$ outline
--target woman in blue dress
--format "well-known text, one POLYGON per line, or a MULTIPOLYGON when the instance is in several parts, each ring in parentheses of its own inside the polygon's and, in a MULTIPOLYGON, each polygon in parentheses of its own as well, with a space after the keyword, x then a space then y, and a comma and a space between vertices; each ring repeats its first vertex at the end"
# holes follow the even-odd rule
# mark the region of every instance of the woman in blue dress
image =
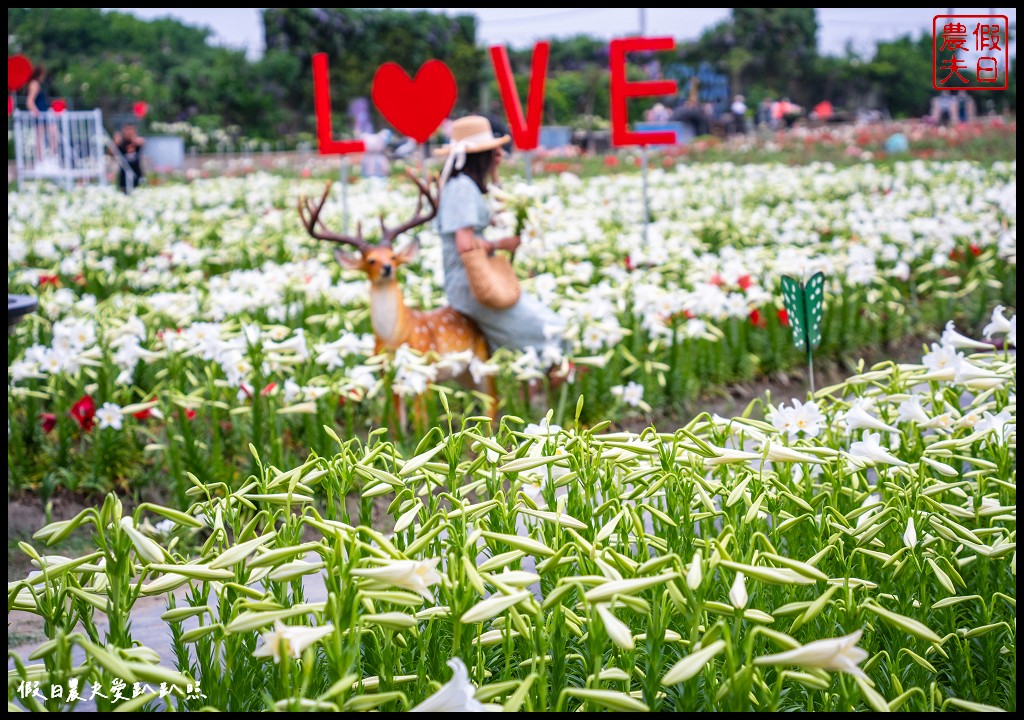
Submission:
POLYGON ((451 307, 475 321, 485 336, 492 352, 501 347, 524 351, 531 347, 540 355, 549 346, 564 348, 565 320, 534 296, 523 292, 515 304, 505 309, 495 309, 482 304, 472 292, 461 254, 483 247, 490 255, 499 250, 514 252, 521 242, 519 236, 511 236, 492 241, 485 240, 481 234, 490 223, 490 212, 485 199, 488 181, 496 174, 508 136, 494 138, 489 120, 480 116, 468 116, 454 121, 451 126, 452 143, 439 152, 447 158, 441 180, 442 188, 437 215, 437 227, 441 235, 446 294, 451 307))

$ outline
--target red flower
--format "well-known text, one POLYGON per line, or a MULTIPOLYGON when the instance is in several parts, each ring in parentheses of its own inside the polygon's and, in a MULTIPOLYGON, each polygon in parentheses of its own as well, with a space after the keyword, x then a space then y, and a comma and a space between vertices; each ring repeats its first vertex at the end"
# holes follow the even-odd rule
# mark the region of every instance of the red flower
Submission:
POLYGON ((630 255, 626 255, 624 259, 624 264, 626 270, 631 272, 634 268, 630 255))
MULTIPOLYGON (((133 417, 139 420, 146 420, 154 416, 152 412, 153 408, 146 408, 137 412, 133 413, 133 417)), ((155 401, 158 399, 155 396, 150 399, 150 401, 155 401)))
POLYGON ((752 325, 756 327, 762 327, 766 324, 759 310, 755 309, 749 314, 749 319, 752 325))
POLYGON ((717 273, 712 275, 709 281, 710 284, 720 287, 725 283, 721 275, 717 273))
POLYGON ((197 413, 194 409, 189 408, 185 408, 184 413, 187 420, 191 421, 196 417, 197 413))
POLYGON ((270 394, 276 387, 276 382, 270 382, 261 390, 260 395, 264 397, 270 394))
POLYGON ((603 160, 604 165, 607 167, 617 167, 619 164, 619 158, 615 155, 606 155, 603 160))
POLYGON ((55 414, 51 413, 40 413, 40 423, 45 434, 46 433, 50 433, 55 427, 57 423, 57 418, 55 414))
POLYGON ((970 251, 973 256, 977 257, 981 254, 981 250, 979 246, 971 242, 970 247, 970 251))
POLYGON ((778 319, 781 325, 787 328, 790 324, 787 310, 784 308, 780 308, 777 313, 778 319))
POLYGON ((740 288, 745 291, 751 287, 752 283, 751 277, 748 275, 744 275, 738 278, 737 283, 740 288))
POLYGON ((73 419, 75 419, 81 428, 87 432, 91 430, 95 422, 96 405, 94 400, 91 396, 83 395, 72 407, 69 413, 73 419))
POLYGON ((949 258, 954 261, 958 262, 962 260, 964 256, 961 250, 955 248, 949 254, 949 258))
POLYGON ((38 280, 38 286, 43 287, 47 285, 51 285, 55 287, 60 287, 60 280, 56 274, 40 274, 38 280))

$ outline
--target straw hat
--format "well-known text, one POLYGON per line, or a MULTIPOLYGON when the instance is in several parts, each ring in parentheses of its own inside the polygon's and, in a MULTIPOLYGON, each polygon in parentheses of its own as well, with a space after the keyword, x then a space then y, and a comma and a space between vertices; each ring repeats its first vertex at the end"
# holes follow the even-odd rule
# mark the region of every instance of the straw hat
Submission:
POLYGON ((508 134, 495 138, 490 122, 485 116, 471 115, 453 120, 450 126, 451 143, 434 151, 435 156, 447 156, 451 151, 466 153, 482 152, 494 149, 506 144, 511 140, 508 134))
POLYGON ((510 136, 495 137, 489 120, 485 116, 471 115, 454 120, 450 125, 451 143, 434 151, 435 156, 446 157, 439 184, 443 187, 453 171, 462 169, 465 165, 467 154, 490 151, 509 142, 510 136))

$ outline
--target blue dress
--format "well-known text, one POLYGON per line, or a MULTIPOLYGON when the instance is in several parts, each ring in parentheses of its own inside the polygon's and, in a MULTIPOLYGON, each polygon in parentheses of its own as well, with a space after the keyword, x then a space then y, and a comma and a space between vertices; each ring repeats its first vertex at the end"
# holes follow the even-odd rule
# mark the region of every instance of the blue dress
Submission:
POLYGON ((532 346, 539 354, 548 346, 564 347, 563 335, 565 320, 534 296, 523 291, 515 305, 501 311, 480 304, 472 293, 466 271, 456 245, 455 234, 457 230, 471 226, 480 236, 490 221, 490 213, 483 195, 471 178, 466 175, 457 175, 446 183, 441 194, 437 216, 437 228, 441 235, 445 288, 449 303, 455 310, 473 319, 485 336, 492 352, 501 347, 523 351, 532 346))

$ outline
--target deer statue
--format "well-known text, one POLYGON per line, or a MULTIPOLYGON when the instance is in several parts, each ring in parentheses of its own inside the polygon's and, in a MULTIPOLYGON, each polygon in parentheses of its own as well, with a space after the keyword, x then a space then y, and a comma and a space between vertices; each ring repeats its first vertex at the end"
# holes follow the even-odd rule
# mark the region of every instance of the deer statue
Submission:
MULTIPOLYGON (((440 192, 436 178, 426 183, 407 172, 419 191, 416 210, 411 220, 392 228, 386 227, 382 214, 380 218, 381 236, 378 245, 373 245, 363 239, 361 224, 357 224, 356 234, 352 236, 335 233, 327 229, 320 216, 330 190, 330 182, 318 202, 304 196, 299 198, 299 214, 308 234, 316 239, 353 247, 359 254, 346 254, 340 247, 335 250, 335 258, 343 267, 364 272, 370 281, 370 309, 371 323, 376 339, 375 352, 394 351, 404 345, 425 355, 457 353, 469 350, 482 362, 490 358, 486 339, 473 321, 448 306, 428 311, 407 308, 397 276, 398 267, 411 261, 419 250, 419 242, 415 239, 397 252, 392 245, 398 236, 432 220, 436 214, 440 192), (429 207, 424 212, 424 199, 429 207)), ((488 376, 479 384, 473 382, 467 369, 458 379, 465 385, 474 387, 490 397, 488 412, 492 419, 496 417, 497 402, 493 378, 488 376)), ((397 394, 394 399, 399 420, 404 425, 404 412, 397 394)))

